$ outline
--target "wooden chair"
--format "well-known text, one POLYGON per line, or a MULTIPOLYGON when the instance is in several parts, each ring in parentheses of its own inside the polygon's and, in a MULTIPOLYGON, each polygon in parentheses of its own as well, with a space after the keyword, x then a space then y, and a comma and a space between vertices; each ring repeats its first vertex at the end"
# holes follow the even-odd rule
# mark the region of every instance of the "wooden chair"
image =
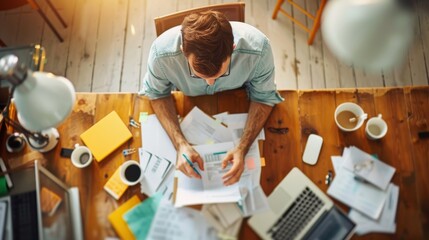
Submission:
POLYGON ((283 14, 293 21, 296 24, 302 28, 309 33, 308 44, 308 45, 312 45, 314 39, 317 32, 320 27, 320 22, 321 16, 327 0, 321 0, 320 3, 319 8, 317 11, 316 16, 313 15, 300 6, 292 0, 287 0, 291 5, 304 14, 310 19, 313 20, 313 25, 310 30, 305 24, 304 24, 299 21, 289 14, 283 9, 281 7, 285 0, 277 0, 277 2, 272 15, 272 19, 276 19, 279 12, 283 14))
POLYGON ((200 12, 210 10, 215 10, 221 12, 225 14, 229 21, 235 21, 244 22, 245 16, 245 2, 237 2, 233 3, 227 3, 201 7, 177 12, 170 14, 154 18, 157 37, 165 31, 173 27, 180 25, 185 17, 190 14, 196 12, 200 12))
MULTIPOLYGON (((61 42, 65 41, 64 40, 50 20, 44 10, 39 4, 36 0, 0 0, 0 11, 7 10, 8 10, 22 6, 29 3, 32 8, 32 9, 37 10, 40 15, 44 20, 55 35, 59 40, 61 42)), ((56 17, 57 17, 61 24, 64 28, 67 28, 67 25, 65 21, 59 13, 55 8, 51 1, 52 0, 44 0, 48 6, 52 11, 56 17)))

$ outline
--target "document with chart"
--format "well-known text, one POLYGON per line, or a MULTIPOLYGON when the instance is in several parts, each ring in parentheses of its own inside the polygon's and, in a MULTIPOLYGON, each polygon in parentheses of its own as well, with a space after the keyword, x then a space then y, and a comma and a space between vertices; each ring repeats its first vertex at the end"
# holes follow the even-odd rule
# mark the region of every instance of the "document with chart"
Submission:
POLYGON ((231 165, 227 166, 224 170, 221 166, 222 161, 228 151, 234 147, 233 142, 227 142, 223 143, 202 145, 195 146, 195 149, 203 159, 205 165, 204 167, 205 171, 201 170, 198 165, 194 165, 200 173, 202 177, 202 179, 189 178, 180 171, 176 171, 177 183, 175 205, 176 207, 199 204, 212 203, 216 203, 235 202, 239 201, 241 197, 238 183, 228 186, 224 186, 222 179, 223 174, 230 169, 231 165))

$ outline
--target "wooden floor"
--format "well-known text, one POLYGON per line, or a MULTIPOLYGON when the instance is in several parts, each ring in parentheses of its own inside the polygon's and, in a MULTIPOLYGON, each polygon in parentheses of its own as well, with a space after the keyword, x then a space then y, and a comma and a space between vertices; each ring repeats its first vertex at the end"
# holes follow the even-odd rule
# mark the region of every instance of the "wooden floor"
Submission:
MULTIPOLYGON (((45 47, 47 55, 46 71, 65 76, 73 82, 77 91, 86 92, 135 92, 139 90, 146 68, 147 59, 150 46, 155 37, 153 18, 161 15, 188 8, 231 1, 227 0, 101 0, 52 0, 69 25, 65 30, 51 13, 50 17, 66 40, 61 44, 39 14, 28 6, 0 12, 0 38, 9 46, 15 46, 38 43, 45 47)), ((307 45, 307 33, 280 14, 276 20, 270 19, 276 0, 246 0, 246 22, 257 27, 270 38, 273 46, 276 69, 276 81, 279 89, 305 89, 342 88, 421 85, 428 85, 429 53, 429 0, 416 0, 417 17, 414 42, 403 64, 392 71, 369 74, 362 70, 344 65, 337 61, 324 44, 320 31, 312 47, 307 45)), ((309 10, 315 12, 319 2, 315 0, 295 0, 309 10)), ((291 9, 288 4, 284 4, 284 8, 288 9, 293 15, 309 25, 312 21, 300 13, 291 9)), ((42 4, 46 0, 37 0, 42 4)))

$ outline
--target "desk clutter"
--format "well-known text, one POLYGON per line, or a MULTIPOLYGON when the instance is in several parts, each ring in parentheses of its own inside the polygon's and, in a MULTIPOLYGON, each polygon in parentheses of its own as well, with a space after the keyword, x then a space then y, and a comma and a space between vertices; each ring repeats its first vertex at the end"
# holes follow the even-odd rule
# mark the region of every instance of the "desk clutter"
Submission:
MULTIPOLYGON (((155 115, 141 114, 139 124, 133 124, 141 128, 142 148, 138 148, 139 164, 143 177, 140 182, 141 192, 149 197, 141 202, 137 196, 132 197, 109 215, 109 220, 121 239, 152 239, 156 238, 169 239, 236 239, 244 217, 250 216, 268 208, 267 198, 260 185, 261 167, 265 164, 260 156, 258 141, 254 142, 245 158, 245 169, 239 182, 230 186, 223 186, 222 176, 231 166, 222 171, 220 165, 227 152, 234 147, 241 137, 247 118, 247 114, 234 114, 222 113, 211 117, 195 106, 183 119, 180 124, 182 131, 187 139, 203 159, 205 166, 205 171, 201 170, 197 164, 192 165, 196 171, 201 174, 202 179, 195 179, 189 178, 175 168, 176 158, 177 153, 167 134, 155 115), (204 204, 200 211, 186 206, 204 204)), ((128 187, 121 179, 119 167, 103 188, 118 201, 128 187)), ((265 137, 263 129, 256 140, 263 140, 265 137)), ((122 154, 127 157, 129 148, 122 154)))
POLYGON ((381 161, 375 157, 353 146, 344 148, 342 156, 332 156, 331 159, 336 175, 329 187, 327 193, 334 198, 351 207, 349 217, 357 224, 356 233, 361 235, 372 232, 395 233, 396 229, 395 220, 399 195, 399 187, 391 182, 395 169, 391 166, 381 161))

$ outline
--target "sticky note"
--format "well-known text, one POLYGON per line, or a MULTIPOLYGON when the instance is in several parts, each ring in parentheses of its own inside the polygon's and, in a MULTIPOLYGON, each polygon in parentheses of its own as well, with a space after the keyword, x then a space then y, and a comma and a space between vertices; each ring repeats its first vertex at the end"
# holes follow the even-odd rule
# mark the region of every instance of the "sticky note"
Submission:
POLYGON ((248 170, 251 170, 255 168, 255 162, 253 158, 250 158, 246 159, 246 165, 248 170))
POLYGON ((139 118, 139 122, 143 123, 147 121, 148 115, 148 113, 146 112, 140 112, 139 118))
POLYGON ((123 182, 120 177, 120 167, 118 167, 116 171, 114 173, 109 179, 104 186, 104 190, 105 190, 113 197, 117 200, 121 197, 126 190, 127 190, 128 187, 129 186, 124 183, 123 182))

